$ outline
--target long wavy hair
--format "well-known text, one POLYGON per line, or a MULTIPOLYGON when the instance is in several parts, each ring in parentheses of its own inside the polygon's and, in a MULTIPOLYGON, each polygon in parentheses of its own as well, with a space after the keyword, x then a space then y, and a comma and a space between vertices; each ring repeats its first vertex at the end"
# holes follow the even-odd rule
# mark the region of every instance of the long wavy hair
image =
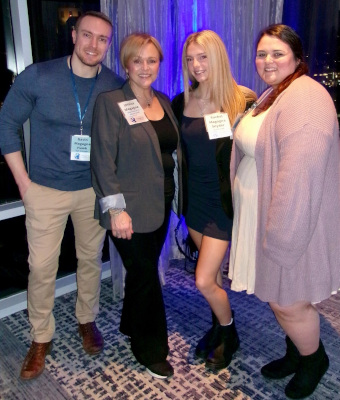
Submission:
POLYGON ((182 67, 184 83, 184 91, 185 105, 189 100, 189 93, 198 87, 199 83, 189 71, 186 56, 188 46, 193 43, 202 46, 207 56, 211 72, 208 77, 210 85, 210 100, 220 107, 221 111, 228 113, 231 125, 233 125, 237 115, 245 110, 245 98, 242 92, 236 83, 232 75, 228 55, 225 46, 221 38, 214 32, 210 30, 203 30, 189 35, 184 44, 182 54, 182 67))
POLYGON ((306 62, 305 63, 303 48, 301 40, 298 34, 289 26, 281 24, 273 24, 262 30, 259 34, 256 43, 256 49, 257 49, 260 41, 264 35, 278 38, 289 46, 293 53, 295 60, 299 62, 294 72, 286 77, 273 91, 265 102, 258 107, 256 109, 253 115, 257 115, 266 110, 270 107, 278 96, 297 78, 308 73, 308 66, 306 62))

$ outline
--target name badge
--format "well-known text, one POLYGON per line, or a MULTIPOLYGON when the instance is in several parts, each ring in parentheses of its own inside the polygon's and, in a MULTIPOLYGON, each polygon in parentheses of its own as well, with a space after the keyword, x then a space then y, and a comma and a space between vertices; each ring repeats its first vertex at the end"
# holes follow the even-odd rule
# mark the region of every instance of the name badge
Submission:
POLYGON ((71 138, 71 150, 70 159, 76 161, 90 161, 91 138, 91 137, 87 135, 72 135, 71 138))
POLYGON ((205 123, 206 129, 208 133, 210 139, 216 139, 221 138, 228 137, 232 136, 232 133, 229 120, 227 113, 218 112, 216 113, 208 114, 204 116, 205 123))
POLYGON ((128 101, 120 102, 119 101, 118 105, 124 117, 130 125, 133 125, 141 123, 146 122, 148 121, 147 117, 146 117, 143 109, 140 105, 136 99, 128 101))

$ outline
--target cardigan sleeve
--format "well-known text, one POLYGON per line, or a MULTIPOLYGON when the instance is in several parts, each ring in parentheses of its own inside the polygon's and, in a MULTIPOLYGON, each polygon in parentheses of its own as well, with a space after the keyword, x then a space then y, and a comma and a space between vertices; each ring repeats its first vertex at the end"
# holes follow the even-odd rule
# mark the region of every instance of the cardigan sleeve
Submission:
POLYGON ((293 267, 308 247, 318 221, 322 199, 329 155, 332 146, 337 145, 338 141, 335 137, 336 116, 332 102, 328 94, 324 94, 322 90, 311 90, 306 84, 303 91, 297 84, 295 91, 290 91, 291 96, 287 95, 278 106, 275 122, 275 140, 277 144, 278 156, 277 170, 272 174, 276 178, 272 185, 271 201, 267 217, 265 235, 263 243, 264 255, 277 264, 289 268, 293 267))

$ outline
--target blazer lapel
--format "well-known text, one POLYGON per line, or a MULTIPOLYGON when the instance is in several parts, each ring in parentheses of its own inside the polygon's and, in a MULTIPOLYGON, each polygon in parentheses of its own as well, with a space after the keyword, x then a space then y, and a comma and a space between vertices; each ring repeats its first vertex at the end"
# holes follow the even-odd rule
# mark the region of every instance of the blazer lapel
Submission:
MULTIPOLYGON (((162 159, 159 142, 157 135, 150 121, 138 124, 139 127, 145 130, 153 144, 155 150, 160 163, 162 164, 162 159)), ((178 139, 179 141, 179 132, 178 127, 171 108, 170 103, 164 101, 162 97, 158 96, 158 91, 154 90, 154 93, 166 113, 169 117, 176 131, 178 139)), ((133 92, 127 80, 122 88, 126 100, 137 99, 133 92)))
MULTIPOLYGON (((149 121, 138 124, 134 126, 140 128, 138 129, 143 129, 148 135, 152 143, 158 159, 160 163, 161 167, 162 165, 162 159, 161 154, 160 147, 157 135, 152 125, 149 121)), ((123 92, 125 96, 126 100, 131 100, 136 99, 136 97, 131 88, 128 82, 129 81, 126 81, 122 88, 123 92)))

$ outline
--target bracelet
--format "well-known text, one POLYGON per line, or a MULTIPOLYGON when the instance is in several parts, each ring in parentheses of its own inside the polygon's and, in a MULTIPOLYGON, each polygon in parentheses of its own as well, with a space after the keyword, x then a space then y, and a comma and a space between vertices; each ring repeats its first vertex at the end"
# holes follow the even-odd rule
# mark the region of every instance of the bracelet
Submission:
POLYGON ((120 209, 118 209, 110 208, 108 211, 111 217, 112 216, 116 216, 120 214, 126 210, 124 208, 120 209))

